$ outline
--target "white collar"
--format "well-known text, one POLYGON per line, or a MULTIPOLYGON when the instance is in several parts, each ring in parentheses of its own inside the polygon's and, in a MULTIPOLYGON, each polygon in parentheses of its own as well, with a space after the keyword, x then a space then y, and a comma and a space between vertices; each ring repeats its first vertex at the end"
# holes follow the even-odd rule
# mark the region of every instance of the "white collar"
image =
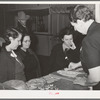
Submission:
POLYGON ((13 50, 11 52, 11 56, 16 58, 17 56, 13 50))

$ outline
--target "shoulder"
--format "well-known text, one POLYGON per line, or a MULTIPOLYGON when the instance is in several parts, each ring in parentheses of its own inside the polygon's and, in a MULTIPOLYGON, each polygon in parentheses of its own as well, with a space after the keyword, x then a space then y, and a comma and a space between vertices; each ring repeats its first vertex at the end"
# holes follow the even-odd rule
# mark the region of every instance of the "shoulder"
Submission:
POLYGON ((100 23, 96 23, 95 21, 95 27, 91 28, 92 29, 88 32, 92 35, 89 36, 95 36, 99 35, 100 37, 100 23))
POLYGON ((30 54, 34 53, 32 49, 29 48, 28 51, 30 54))
MULTIPOLYGON (((87 35, 83 40, 84 42, 88 42, 86 44, 90 43, 91 45, 91 42, 94 43, 98 41, 100 40, 100 23, 96 23, 95 21, 95 26, 90 29, 87 34, 87 35)), ((99 43, 100 42, 98 42, 98 43, 99 43)))
POLYGON ((23 52, 24 51, 20 48, 18 48, 15 52, 18 54, 23 52))
POLYGON ((0 61, 4 61, 8 58, 7 53, 3 48, 0 53, 0 61))
POLYGON ((28 51, 29 54, 32 55, 36 55, 36 54, 33 50, 29 48, 28 51))

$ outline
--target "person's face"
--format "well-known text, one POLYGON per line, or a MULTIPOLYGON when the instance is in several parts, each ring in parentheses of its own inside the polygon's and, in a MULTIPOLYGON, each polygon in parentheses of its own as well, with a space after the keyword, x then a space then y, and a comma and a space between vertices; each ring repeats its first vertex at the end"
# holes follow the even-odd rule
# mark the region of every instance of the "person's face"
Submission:
POLYGON ((26 25, 26 20, 25 19, 21 19, 20 21, 22 25, 26 25))
POLYGON ((10 37, 10 42, 11 40, 10 46, 12 50, 16 50, 17 49, 20 44, 21 46, 21 41, 22 35, 20 33, 16 39, 12 39, 14 38, 10 37))
POLYGON ((31 43, 30 36, 25 36, 23 39, 22 43, 22 47, 25 49, 28 49, 29 48, 31 43))
POLYGON ((77 20, 77 22, 73 23, 75 22, 71 22, 71 24, 74 28, 74 30, 79 32, 84 35, 86 35, 86 29, 84 25, 85 25, 85 22, 82 20, 77 20))
POLYGON ((64 35, 63 39, 62 40, 64 44, 68 47, 72 46, 73 38, 74 37, 70 34, 71 35, 64 35))

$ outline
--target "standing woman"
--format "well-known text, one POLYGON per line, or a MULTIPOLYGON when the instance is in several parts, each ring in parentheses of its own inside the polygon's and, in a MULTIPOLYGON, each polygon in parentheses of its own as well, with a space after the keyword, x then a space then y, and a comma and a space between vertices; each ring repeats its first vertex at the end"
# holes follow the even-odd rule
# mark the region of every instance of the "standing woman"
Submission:
POLYGON ((30 35, 26 34, 24 34, 21 41, 22 42, 21 45, 22 43, 21 47, 18 48, 17 53, 21 59, 25 67, 24 71, 25 73, 26 79, 27 81, 31 79, 36 78, 41 76, 40 64, 38 59, 35 53, 30 49, 31 41, 30 35))
POLYGON ((24 81, 26 80, 25 77, 23 69, 24 69, 24 66, 20 60, 15 53, 14 50, 16 50, 19 45, 21 45, 21 41, 22 35, 17 29, 14 28, 10 28, 6 30, 4 38, 5 40, 5 44, 4 44, 0 53, 0 82, 3 82, 14 79, 18 80, 22 80, 24 81))

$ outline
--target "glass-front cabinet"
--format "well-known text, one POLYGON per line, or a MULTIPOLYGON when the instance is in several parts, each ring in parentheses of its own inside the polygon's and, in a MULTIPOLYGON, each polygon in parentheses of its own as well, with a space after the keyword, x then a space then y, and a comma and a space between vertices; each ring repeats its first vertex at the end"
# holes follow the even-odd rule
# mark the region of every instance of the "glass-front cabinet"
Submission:
POLYGON ((31 17, 33 18, 32 28, 34 32, 48 32, 48 15, 43 15, 45 16, 35 16, 31 17))

